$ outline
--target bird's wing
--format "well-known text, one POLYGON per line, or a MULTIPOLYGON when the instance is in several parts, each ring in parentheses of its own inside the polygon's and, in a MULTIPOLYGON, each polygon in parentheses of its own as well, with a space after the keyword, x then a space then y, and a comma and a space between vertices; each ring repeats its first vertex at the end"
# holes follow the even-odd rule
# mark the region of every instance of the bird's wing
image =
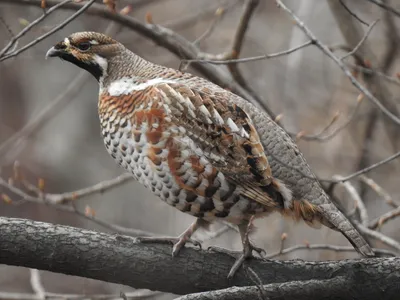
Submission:
MULTIPOLYGON (((158 114, 157 118, 163 120, 164 130, 167 126, 173 135, 167 143, 170 149, 169 160, 170 168, 179 183, 187 181, 184 177, 189 172, 178 172, 182 165, 183 156, 191 161, 191 171, 198 180, 198 186, 204 176, 198 176, 199 172, 203 174, 208 167, 208 174, 216 174, 220 171, 227 180, 241 187, 241 194, 267 207, 276 206, 287 207, 285 200, 291 201, 291 194, 280 182, 272 177, 271 170, 258 134, 251 120, 245 111, 239 106, 230 102, 226 98, 229 93, 217 92, 212 93, 206 88, 193 88, 181 83, 160 83, 137 92, 145 103, 155 103, 165 115, 159 116, 160 112, 153 109, 153 114, 158 114)), ((214 178, 208 177, 210 183, 214 178)), ((192 189, 193 193, 200 189, 192 189)))

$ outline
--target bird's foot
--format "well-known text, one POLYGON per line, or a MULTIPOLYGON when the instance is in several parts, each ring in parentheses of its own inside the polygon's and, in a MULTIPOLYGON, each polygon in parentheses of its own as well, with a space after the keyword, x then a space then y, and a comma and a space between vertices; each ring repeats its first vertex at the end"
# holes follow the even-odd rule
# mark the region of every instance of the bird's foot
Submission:
POLYGON ((195 246, 198 246, 201 250, 201 243, 186 236, 187 235, 181 235, 183 236, 175 237, 141 237, 137 238, 137 241, 141 243, 166 243, 171 244, 173 245, 172 256, 177 256, 180 250, 184 247, 186 243, 190 243, 195 246))
POLYGON ((253 243, 249 242, 249 246, 251 250, 251 252, 254 251, 261 257, 265 256, 266 254, 266 253, 265 249, 264 249, 260 247, 255 246, 253 243))
POLYGON ((244 245, 243 251, 235 251, 220 247, 215 246, 211 246, 206 249, 208 250, 226 254, 235 258, 236 258, 236 260, 231 269, 228 275, 228 279, 232 278, 240 267, 241 267, 245 260, 254 257, 253 252, 253 251, 256 252, 262 257, 266 255, 266 251, 260 247, 256 247, 255 245, 248 241, 248 245, 244 245))
POLYGON ((244 244, 244 246, 242 254, 237 258, 230 271, 227 277, 229 279, 233 278, 233 277, 237 271, 243 264, 247 259, 254 258, 253 251, 257 252, 261 257, 265 255, 266 255, 266 251, 263 249, 254 245, 249 241, 247 242, 249 243, 244 244))

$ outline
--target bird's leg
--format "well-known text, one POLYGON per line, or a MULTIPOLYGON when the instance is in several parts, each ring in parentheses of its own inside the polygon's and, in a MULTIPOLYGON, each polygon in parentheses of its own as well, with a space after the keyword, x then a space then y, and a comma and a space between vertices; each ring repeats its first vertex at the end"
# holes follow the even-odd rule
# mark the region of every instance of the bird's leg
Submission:
POLYGON ((238 226, 239 231, 241 238, 243 246, 243 252, 240 256, 235 262, 230 271, 228 275, 228 278, 232 278, 235 274, 236 272, 242 265, 246 259, 253 257, 252 251, 256 251, 259 254, 265 253, 265 250, 261 248, 255 246, 250 242, 249 238, 249 234, 252 224, 253 218, 250 219, 250 220, 246 222, 239 225, 238 226))
POLYGON ((188 242, 192 244, 201 248, 201 243, 197 241, 191 239, 191 237, 196 230, 203 225, 203 220, 197 218, 182 234, 177 237, 142 237, 138 238, 138 241, 144 243, 171 243, 175 246, 173 246, 172 256, 176 256, 184 245, 188 242))

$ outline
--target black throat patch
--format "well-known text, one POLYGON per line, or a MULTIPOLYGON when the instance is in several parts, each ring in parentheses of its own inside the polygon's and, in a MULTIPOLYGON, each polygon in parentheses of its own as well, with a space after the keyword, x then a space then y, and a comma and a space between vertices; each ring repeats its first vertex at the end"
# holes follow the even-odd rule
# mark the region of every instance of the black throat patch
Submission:
POLYGON ((74 56, 68 53, 63 53, 58 56, 63 60, 66 60, 87 71, 95 77, 98 82, 103 75, 103 71, 99 64, 98 64, 94 62, 84 62, 78 59, 74 56))

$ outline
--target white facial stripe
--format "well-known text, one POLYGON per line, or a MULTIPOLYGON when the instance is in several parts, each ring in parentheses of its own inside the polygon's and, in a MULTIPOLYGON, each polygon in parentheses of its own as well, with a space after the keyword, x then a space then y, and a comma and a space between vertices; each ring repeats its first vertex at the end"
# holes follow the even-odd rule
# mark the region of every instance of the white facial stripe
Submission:
POLYGON ((103 72, 103 74, 106 73, 108 67, 108 63, 106 59, 96 54, 94 54, 94 61, 102 68, 103 72))
POLYGON ((123 78, 112 82, 108 88, 108 93, 112 96, 117 96, 129 94, 133 91, 143 90, 151 86, 162 83, 176 83, 175 81, 161 78, 157 78, 149 80, 146 82, 138 84, 136 83, 135 82, 133 78, 129 78, 125 77, 123 78))
POLYGON ((106 59, 96 54, 95 53, 93 57, 95 62, 99 65, 102 70, 102 75, 100 79, 99 80, 100 88, 100 92, 102 92, 103 88, 103 80, 107 75, 108 63, 106 59))

